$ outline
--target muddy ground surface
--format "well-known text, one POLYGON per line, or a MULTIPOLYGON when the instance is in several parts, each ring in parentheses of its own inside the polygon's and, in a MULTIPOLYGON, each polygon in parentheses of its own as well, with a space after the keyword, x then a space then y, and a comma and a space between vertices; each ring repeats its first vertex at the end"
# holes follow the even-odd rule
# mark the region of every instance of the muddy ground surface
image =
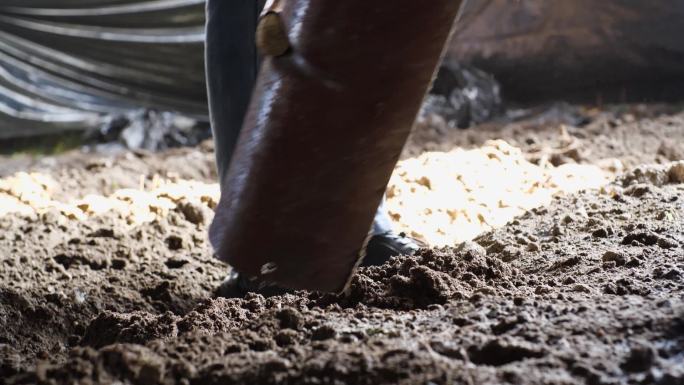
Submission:
MULTIPOLYGON (((575 108, 569 122, 566 114, 543 113, 514 124, 492 124, 468 131, 452 131, 435 117, 422 121, 403 158, 410 158, 426 150, 449 151, 455 146, 478 148, 490 139, 503 139, 517 147, 532 164, 594 164, 617 175, 617 180, 603 189, 562 196, 464 244, 421 251, 416 257, 398 257, 381 267, 361 269, 344 296, 302 292, 273 298, 251 295, 243 299, 214 298, 213 292, 229 269, 213 259, 205 234, 217 199, 213 194, 165 197, 171 202, 151 221, 137 223, 116 210, 74 218, 54 208, 0 215, 0 384, 64 383, 205 384, 453 384, 684 384, 684 163, 684 115, 668 107, 627 106, 604 111, 575 108)), ((74 153, 40 160, 18 157, 2 160, 1 178, 26 169, 50 174, 56 182, 51 188, 51 197, 66 202, 90 194, 109 195, 120 189, 154 184, 157 177, 213 183, 212 148, 210 144, 156 154, 140 152, 109 155, 74 153)))

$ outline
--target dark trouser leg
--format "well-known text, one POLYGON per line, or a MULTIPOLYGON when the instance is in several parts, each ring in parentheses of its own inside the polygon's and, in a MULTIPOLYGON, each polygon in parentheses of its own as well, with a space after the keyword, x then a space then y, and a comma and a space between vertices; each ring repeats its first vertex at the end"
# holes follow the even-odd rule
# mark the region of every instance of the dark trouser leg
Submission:
POLYGON ((219 181, 222 182, 225 177, 243 122, 250 101, 258 70, 258 59, 255 44, 256 23, 265 0, 208 0, 207 5, 206 57, 206 68, 211 124, 214 138, 219 181))
POLYGON ((391 219, 386 209, 385 204, 385 199, 384 197, 375 215, 373 224, 371 232, 373 235, 377 235, 386 233, 392 231, 391 223, 391 219))

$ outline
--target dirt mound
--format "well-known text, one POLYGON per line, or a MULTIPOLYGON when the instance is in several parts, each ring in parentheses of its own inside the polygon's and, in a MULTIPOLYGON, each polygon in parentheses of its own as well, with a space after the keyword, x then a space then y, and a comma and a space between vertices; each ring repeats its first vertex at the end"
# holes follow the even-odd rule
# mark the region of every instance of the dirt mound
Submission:
POLYGON ((129 226, 126 221, 111 214, 94 217, 86 221, 70 221, 58 213, 51 211, 40 215, 34 214, 24 217, 10 215, 0 218, 0 248, 2 252, 0 279, 3 283, 0 290, 0 351, 9 351, 10 368, 33 366, 34 360, 63 357, 70 347, 77 345, 91 320, 104 311, 132 312, 136 311, 185 313, 196 307, 198 303, 211 295, 226 273, 226 267, 212 258, 210 248, 205 239, 205 229, 197 226, 178 212, 140 226, 129 226), (12 358, 15 352, 21 359, 12 358), (181 242, 168 242, 178 238, 181 242))
MULTIPOLYGON (((552 198, 549 206, 532 209, 503 226, 455 248, 424 250, 415 256, 394 258, 383 266, 360 269, 345 295, 300 292, 267 298, 254 294, 241 299, 213 299, 213 292, 228 270, 213 259, 206 237, 209 203, 169 199, 174 205, 149 221, 133 224, 113 210, 72 220, 57 212, 0 215, 0 384, 122 383, 143 384, 324 384, 328 383, 389 384, 509 383, 514 384, 678 384, 684 382, 684 251, 681 162, 634 168, 616 182, 599 190, 552 198)), ((579 158, 580 162, 614 156, 603 152, 603 142, 586 131, 582 149, 593 155, 579 158)), ((640 142, 649 150, 620 160, 657 158, 657 142, 640 142)), ((640 138, 652 138, 652 119, 629 127, 646 127, 640 138)), ((552 129, 547 143, 557 142, 560 130, 552 129)), ((523 151, 527 157, 541 159, 540 153, 523 151)))
MULTIPOLYGON (((424 250, 418 256, 396 258, 384 266, 362 269, 353 281, 348 294, 335 296, 304 292, 268 298, 253 294, 243 299, 209 299, 184 315, 153 312, 103 312, 88 325, 78 347, 71 350, 62 362, 38 365, 40 370, 25 372, 12 378, 8 383, 63 383, 88 379, 99 382, 223 384, 227 383, 303 384, 328 383, 449 383, 453 382, 536 383, 649 383, 672 384, 683 381, 684 323, 682 238, 679 220, 658 214, 671 211, 678 218, 684 211, 678 198, 684 188, 681 184, 666 184, 638 197, 610 190, 601 195, 585 193, 556 200, 549 208, 537 210, 458 249, 424 250)), ((4 357, 4 367, 12 366, 12 360, 4 357)))
POLYGON ((513 282, 521 273, 495 258, 488 256, 482 247, 473 243, 465 243, 458 250, 448 249, 421 250, 416 256, 396 258, 381 267, 374 267, 362 269, 354 276, 346 293, 338 296, 323 296, 317 300, 317 305, 335 303, 347 307, 359 304, 381 308, 400 310, 424 309, 430 305, 443 304, 450 300, 459 300, 471 297, 474 293, 481 292, 492 294, 500 294, 513 286, 513 282))

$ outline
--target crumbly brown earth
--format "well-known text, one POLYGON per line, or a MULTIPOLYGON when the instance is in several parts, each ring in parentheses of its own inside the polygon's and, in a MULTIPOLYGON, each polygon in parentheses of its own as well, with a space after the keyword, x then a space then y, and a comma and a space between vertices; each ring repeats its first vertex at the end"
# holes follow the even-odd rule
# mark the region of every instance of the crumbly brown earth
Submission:
MULTIPOLYGON (((115 210, 74 220, 52 210, 29 214, 8 214, 0 217, 0 384, 130 383, 135 384, 481 384, 683 384, 684 376, 684 164, 679 163, 684 135, 684 114, 665 113, 654 107, 627 107, 604 112, 588 111, 590 124, 561 130, 558 124, 543 122, 481 127, 480 131, 450 132, 433 122, 416 133, 407 151, 450 149, 455 145, 480 146, 487 139, 502 138, 519 147, 534 163, 590 163, 609 168, 621 163, 626 172, 605 189, 555 198, 549 206, 531 210, 506 225, 459 246, 421 251, 417 256, 395 258, 383 267, 360 269, 346 295, 299 293, 269 298, 251 294, 243 299, 214 299, 213 292, 228 270, 213 258, 205 235, 214 201, 170 197, 169 211, 150 222, 133 223, 115 210)), ((153 174, 209 182, 213 179, 211 146, 159 154, 126 154, 113 156, 69 154, 44 163, 19 158, 5 161, 2 176, 26 169, 49 172, 57 182, 52 195, 66 201, 92 193, 108 195, 119 189, 151 182, 153 174)))

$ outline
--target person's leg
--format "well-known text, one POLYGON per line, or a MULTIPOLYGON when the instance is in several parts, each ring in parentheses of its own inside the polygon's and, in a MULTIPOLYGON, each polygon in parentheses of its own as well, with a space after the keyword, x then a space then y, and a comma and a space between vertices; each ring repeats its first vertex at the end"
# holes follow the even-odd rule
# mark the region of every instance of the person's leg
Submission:
MULTIPOLYGON (((256 22, 266 0, 208 0, 207 5, 206 55, 206 67, 211 125, 215 142, 216 161, 219 179, 222 185, 238 139, 256 80, 259 62, 255 41, 256 22)), ((381 235, 391 231, 391 221, 382 202, 377 211, 372 230, 372 235, 381 235)))
MULTIPOLYGON (((223 185, 251 98, 259 67, 259 59, 255 41, 258 17, 264 6, 265 0, 207 0, 206 54, 206 67, 211 125, 214 138, 219 183, 223 185)), ((394 234, 391 229, 391 221, 382 202, 375 217, 367 250, 367 256, 362 265, 381 265, 392 256, 411 254, 419 248, 413 240, 402 235, 394 234)), ((220 295, 233 296, 236 283, 239 292, 251 291, 258 283, 249 282, 249 278, 234 272, 219 290, 220 295)), ((269 289, 265 286, 258 289, 263 292, 269 289)), ((276 287, 273 292, 279 292, 276 287)))
POLYGON ((371 235, 379 235, 387 233, 392 231, 391 220, 389 215, 385 206, 385 199, 383 196, 383 199, 379 206, 374 218, 374 220, 371 231, 371 235))
POLYGON ((218 175, 222 186, 233 153, 236 145, 256 80, 258 69, 258 58, 255 43, 256 22, 265 0, 208 0, 207 5, 206 52, 206 68, 211 125, 214 138, 218 175))

